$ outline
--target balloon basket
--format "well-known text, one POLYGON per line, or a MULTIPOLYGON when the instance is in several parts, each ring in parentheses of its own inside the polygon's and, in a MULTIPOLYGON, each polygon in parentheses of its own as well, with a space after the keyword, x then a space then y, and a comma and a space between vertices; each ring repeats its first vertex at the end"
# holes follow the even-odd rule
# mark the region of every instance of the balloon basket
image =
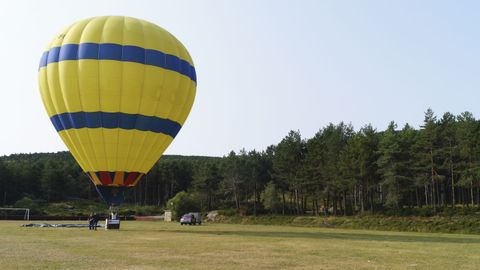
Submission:
POLYGON ((105 229, 108 230, 119 230, 120 228, 120 220, 118 219, 106 219, 105 224, 105 229))
POLYGON ((110 216, 105 221, 105 230, 119 230, 120 228, 120 220, 118 217, 118 208, 116 207, 110 206, 109 211, 110 209, 110 216))

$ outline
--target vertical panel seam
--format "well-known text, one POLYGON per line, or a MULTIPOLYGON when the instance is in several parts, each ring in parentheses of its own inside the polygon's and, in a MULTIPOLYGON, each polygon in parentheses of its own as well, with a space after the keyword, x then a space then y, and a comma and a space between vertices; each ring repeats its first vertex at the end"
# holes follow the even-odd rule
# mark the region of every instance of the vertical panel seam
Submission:
MULTIPOLYGON (((169 35, 165 35, 172 41, 172 43, 176 45, 174 46, 176 50, 176 55, 181 55, 179 54, 178 45, 178 40, 171 35, 172 34, 167 34, 169 35)), ((149 152, 148 155, 144 155, 147 162, 149 159, 153 159, 155 158, 154 154, 156 153, 155 151, 155 147, 151 147, 149 152)), ((163 137, 162 148, 165 148, 163 151, 167 150, 166 149, 166 147, 163 147, 165 144, 170 145, 173 141, 174 137, 173 139, 163 137)), ((171 108, 166 118, 171 120, 171 115, 173 109, 171 108)), ((179 81, 178 79, 177 82, 175 89, 178 91, 179 85, 181 82, 181 77, 179 81)), ((158 136, 155 141, 155 145, 156 144, 159 137, 161 137, 162 136, 158 136)), ((154 163, 155 163, 159 160, 155 160, 154 163)), ((163 81, 165 78, 164 76, 163 81)), ((160 153, 163 154, 163 153, 164 152, 160 153)))
MULTIPOLYGON (((99 98, 100 111, 103 111, 102 108, 101 94, 100 79, 101 79, 100 74, 100 61, 97 61, 98 68, 97 71, 98 96, 99 98)), ((108 171, 108 166, 106 146, 105 133, 105 131, 102 127, 101 131, 103 140, 103 148, 105 159, 105 167, 106 165, 105 171, 108 171)), ((103 35, 107 22, 111 17, 106 17, 100 33, 100 43, 102 43, 103 39, 103 35)), ((103 127, 103 117, 100 117, 101 122, 103 127)), ((100 48, 97 53, 98 53, 98 59, 100 56, 100 48)))
MULTIPOLYGON (((145 154, 140 157, 138 157, 138 161, 136 158, 135 163, 135 165, 139 168, 139 172, 143 168, 142 164, 149 160, 149 156, 148 153, 154 149, 155 149, 155 143, 160 136, 157 134, 156 134, 153 141, 154 141, 153 145, 150 147, 148 149, 145 154)), ((143 138, 141 150, 143 148, 146 140, 146 137, 150 134, 148 133, 146 134, 145 134, 143 138)), ((145 27, 144 23, 140 22, 142 27, 143 34, 145 40, 145 27)), ((156 117, 156 107, 154 113, 156 117)), ((145 173, 145 174, 149 172, 147 171, 143 172, 145 173)), ((146 56, 145 54, 145 58, 146 60, 146 56)), ((146 77, 146 72, 145 75, 146 77)))
MULTIPOLYGON (((86 156, 86 158, 90 164, 92 170, 95 171, 93 164, 96 164, 92 163, 91 159, 94 159, 98 165, 98 161, 95 152, 93 142, 90 135, 90 130, 86 129, 86 133, 89 143, 90 141, 91 152, 90 154, 94 157, 90 157, 86 156)), ((79 99, 80 105, 83 111, 85 111, 84 108, 82 100, 82 92, 80 88, 80 84, 79 80, 80 80, 79 76, 80 64, 80 60, 77 60, 77 89, 79 93, 79 99)), ((85 31, 89 24, 93 22, 96 19, 92 18, 85 24, 85 25, 80 35, 79 40, 79 44, 81 43, 82 37, 85 31)), ((77 55, 79 56, 80 52, 80 45, 77 51, 77 55)), ((85 121, 87 121, 86 116, 85 114, 85 121)))
MULTIPOLYGON (((91 131, 88 127, 86 130, 86 132, 88 137, 91 145, 92 152, 91 154, 93 155, 92 159, 94 159, 96 166, 92 166, 92 168, 94 172, 99 171, 97 167, 99 164, 99 160, 96 153, 95 146, 91 137, 91 131)), ((88 23, 90 23, 99 18, 92 18, 92 20, 88 23)), ((82 30, 82 35, 80 38, 81 40, 84 33, 82 30)), ((97 50, 97 57, 99 53, 97 50)), ((80 62, 78 62, 78 65, 80 65, 80 62)), ((99 80, 97 77, 97 81, 99 80)), ((80 88, 79 86, 79 90, 80 92, 80 88)), ((87 119, 84 120, 87 121, 87 119)), ((80 53, 80 50, 79 51, 80 53)), ((79 84, 79 81, 78 82, 79 84)), ((100 101, 99 102, 100 104, 100 101)), ((82 105, 83 107, 83 104, 82 105)))
MULTIPOLYGON (((144 91, 145 89, 146 66, 147 65, 144 65, 146 64, 142 65, 143 71, 143 79, 141 89, 140 98, 137 110, 137 115, 140 110, 142 104, 144 91)), ((140 152, 143 146, 143 143, 145 140, 146 135, 143 132, 143 141, 141 145, 142 145, 137 152, 137 156, 133 157, 132 158, 132 166, 135 170, 136 171, 140 171, 140 165, 137 165, 138 159, 141 154, 140 152)), ((145 45, 146 41, 145 43, 146 38, 144 26, 142 22, 137 19, 134 19, 136 23, 140 24, 142 30, 143 38, 143 44, 145 45)), ((134 133, 132 137, 132 141, 135 141, 136 136, 137 138, 137 133, 134 133)), ((135 126, 137 125, 138 115, 135 122, 135 126)), ((130 151, 132 147, 130 147, 129 152, 130 154, 130 151)), ((144 64, 145 62, 145 58, 144 58, 144 64)), ((145 49, 144 54, 146 51, 145 49)))
MULTIPOLYGON (((117 138, 116 153, 117 153, 114 167, 116 171, 117 170, 119 169, 119 164, 118 157, 120 145, 120 133, 121 131, 119 127, 120 127, 120 121, 121 117, 118 117, 117 122, 117 138)), ((122 61, 121 65, 121 69, 120 90, 119 102, 118 107, 119 105, 118 111, 122 113, 122 100, 124 88, 123 85, 124 69, 124 65, 125 65, 122 61)), ((121 59, 123 59, 124 55, 125 35, 125 27, 126 19, 127 18, 123 17, 122 36, 121 41, 122 39, 122 46, 121 59)))
MULTIPOLYGON (((85 162, 78 149, 78 146, 73 143, 72 135, 68 133, 70 132, 65 132, 63 133, 65 137, 70 143, 70 145, 78 156, 79 162, 81 165, 85 166, 85 162)), ((67 103, 65 97, 64 90, 63 92, 62 82, 60 78, 60 67, 61 63, 59 62, 58 61, 57 66, 58 86, 64 106, 67 108, 67 103)), ((65 37, 63 37, 61 41, 60 46, 59 54, 60 56, 62 46, 64 45, 65 37)), ((65 36, 71 29, 74 24, 73 23, 65 32, 65 36)), ((76 131, 74 131, 74 134, 76 134, 76 131)), ((67 147, 68 149, 68 144, 67 147)))

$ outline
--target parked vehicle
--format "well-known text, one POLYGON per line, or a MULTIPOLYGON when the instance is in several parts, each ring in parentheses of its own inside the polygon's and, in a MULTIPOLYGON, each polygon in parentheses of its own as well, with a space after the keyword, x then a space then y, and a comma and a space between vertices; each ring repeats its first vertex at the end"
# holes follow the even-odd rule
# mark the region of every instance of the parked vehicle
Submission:
POLYGON ((192 212, 183 215, 180 220, 180 224, 183 225, 197 225, 195 224, 201 225, 201 214, 197 212, 192 212))

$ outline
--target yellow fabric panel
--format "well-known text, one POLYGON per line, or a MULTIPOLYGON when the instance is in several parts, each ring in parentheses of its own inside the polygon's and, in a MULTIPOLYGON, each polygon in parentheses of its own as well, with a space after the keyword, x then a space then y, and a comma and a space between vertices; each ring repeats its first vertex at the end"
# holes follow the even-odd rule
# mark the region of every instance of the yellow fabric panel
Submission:
POLYGON ((88 22, 81 35, 80 43, 100 43, 104 28, 105 23, 107 19, 107 17, 97 17, 93 18, 86 19, 87 23, 88 22))
POLYGON ((88 167, 81 150, 79 149, 81 146, 78 142, 78 137, 74 135, 70 136, 73 134, 68 134, 65 132, 59 132, 59 134, 61 138, 66 145, 69 150, 84 171, 86 171, 88 167))
POLYGON ((87 111, 123 112, 133 114, 154 115, 158 117, 165 118, 172 114, 171 119, 182 124, 184 117, 178 117, 183 114, 173 114, 171 110, 183 111, 179 104, 183 105, 185 100, 193 100, 195 85, 190 79, 175 72, 141 64, 135 63, 104 60, 100 61, 94 60, 81 60, 79 61, 63 61, 55 65, 60 65, 59 73, 62 80, 62 89, 69 91, 64 94, 58 93, 59 98, 58 102, 64 98, 68 99, 66 104, 60 104, 56 114, 68 112, 87 111), (99 81, 98 74, 102 77, 99 81))
POLYGON ((47 73, 47 83, 50 95, 50 97, 55 108, 55 112, 57 113, 66 111, 66 107, 63 98, 63 93, 60 86, 60 81, 58 69, 58 63, 52 63, 48 65, 46 69, 47 73))
POLYGON ((133 171, 138 172, 140 167, 139 161, 151 145, 145 143, 146 137, 146 133, 148 132, 135 132, 133 137, 132 146, 130 150, 129 157, 130 160, 127 165, 128 171, 133 171))
POLYGON ((191 93, 189 86, 191 85, 191 81, 190 79, 185 77, 186 76, 180 76, 180 81, 178 91, 176 94, 175 99, 175 104, 168 117, 170 119, 174 119, 182 125, 183 125, 185 119, 183 118, 185 110, 189 111, 189 109, 191 105, 188 101, 190 97, 190 93, 191 93), (190 105, 190 106, 186 107, 186 105, 190 105))
POLYGON ((166 91, 163 85, 167 72, 166 70, 161 69, 150 66, 145 66, 145 74, 144 87, 142 95, 142 101, 139 113, 146 115, 157 116, 157 117, 166 118, 167 113, 159 113, 157 109, 163 102, 165 108, 168 102, 162 99, 166 91))
POLYGON ((104 24, 102 32, 100 41, 97 43, 108 43, 123 44, 124 28, 124 17, 116 16, 109 16, 104 22, 104 24))
MULTIPOLYGON (((66 109, 64 98, 67 94, 63 92, 60 81, 61 80, 58 63, 54 63, 47 66, 46 72, 47 76, 47 83, 51 100, 54 107, 54 112, 57 113, 60 111, 65 111, 66 109)), ((78 143, 78 140, 75 135, 71 136, 67 133, 60 134, 62 139, 72 153, 72 154, 79 163, 83 170, 86 168, 86 163, 84 160, 85 156, 82 156, 81 144, 78 143)))
POLYGON ((60 131, 59 133, 69 149, 80 164, 84 171, 108 171, 113 172, 117 171, 134 172, 141 172, 146 173, 150 169, 173 139, 167 135, 145 131, 116 129, 105 129, 101 128, 97 129, 83 128, 81 129, 73 129, 60 131), (93 140, 89 140, 89 133, 91 133, 93 140), (134 135, 138 140, 132 141, 134 135), (157 145, 166 145, 158 148, 157 145))
POLYGON ((132 163, 130 156, 130 152, 132 144, 131 143, 133 139, 134 135, 134 131, 133 133, 132 130, 127 130, 119 129, 118 132, 118 141, 119 147, 117 153, 117 166, 118 166, 117 170, 120 171, 133 171, 131 170, 126 170, 127 167, 128 169, 128 164, 132 163))
POLYGON ((89 174, 92 180, 95 185, 102 185, 101 181, 100 180, 97 175, 93 172, 89 172, 89 174))
POLYGON ((124 172, 120 171, 118 172, 116 172, 113 180, 113 184, 114 186, 118 186, 123 185, 124 181, 124 172))
POLYGON ((50 117, 56 114, 55 107, 52 101, 47 81, 47 73, 45 68, 41 68, 38 76, 40 92, 42 100, 48 115, 50 117))
POLYGON ((132 153, 132 166, 139 171, 145 173, 149 171, 142 170, 146 165, 151 163, 151 159, 149 153, 156 140, 161 137, 166 135, 150 132, 142 132, 142 134, 137 134, 136 137, 142 143, 142 147, 136 151, 132 153))
MULTIPOLYGON (((133 63, 104 60, 100 61, 94 60, 82 60, 78 61, 66 61, 50 64, 55 66, 59 65, 58 73, 53 74, 53 66, 50 71, 49 79, 51 83, 55 80, 59 80, 60 84, 53 96, 56 107, 55 113, 48 112, 50 116, 67 112, 88 111, 121 112, 134 114, 153 115, 164 118, 170 115, 173 110, 182 110, 177 106, 183 103, 186 95, 191 93, 191 88, 176 87, 175 82, 185 81, 182 85, 194 84, 190 79, 175 72, 133 63), (163 86, 157 81, 164 76, 167 83, 163 86), (101 80, 98 80, 98 76, 94 71, 99 72, 101 80), (155 113, 157 106, 160 110, 155 113), (124 67, 122 72, 122 64, 124 67)), ((180 119, 174 114, 173 120, 181 123, 180 119)), ((51 102, 45 106, 54 106, 51 102)), ((54 110, 46 108, 49 112, 54 110)), ((41 73, 46 72, 42 68, 41 73)), ((41 83, 46 82, 42 78, 41 83)), ((49 88, 45 86, 41 89, 49 88)))
POLYGON ((80 43, 82 35, 84 33, 86 25, 92 20, 88 19, 85 19, 87 20, 82 20, 72 25, 68 30, 64 32, 65 38, 64 36, 62 44, 76 44, 80 43))
POLYGON ((151 147, 147 150, 145 154, 146 156, 145 160, 143 163, 140 171, 143 172, 148 172, 155 163, 164 152, 173 140, 171 137, 161 134, 159 134, 154 142, 151 147))
POLYGON ((135 130, 133 132, 133 138, 130 144, 129 157, 128 155, 129 160, 125 168, 125 171, 134 172, 138 172, 140 167, 136 164, 139 156, 141 153, 142 155, 145 150, 146 152, 150 145, 145 146, 143 142, 144 142, 145 134, 148 132, 135 130))
POLYGON ((61 132, 70 132, 74 134, 70 136, 73 141, 75 137, 76 141, 75 143, 79 145, 78 150, 81 151, 80 154, 84 163, 85 171, 91 171, 93 167, 94 169, 94 164, 93 160, 95 159, 94 152, 92 144, 90 140, 90 138, 89 134, 84 135, 85 131, 86 130, 78 129, 75 129, 71 130, 66 130, 61 132))
MULTIPOLYGON (((156 90, 160 92, 157 101, 158 101, 156 114, 154 115, 164 118, 169 118, 171 113, 172 109, 174 109, 177 104, 177 99, 178 95, 181 95, 179 87, 181 75, 175 72, 166 70, 165 74, 165 78, 164 78, 162 86, 160 90, 156 90)), ((175 121, 177 119, 170 119, 175 121)))
POLYGON ((118 129, 112 129, 102 128, 103 133, 104 141, 103 147, 104 147, 107 164, 107 170, 105 171, 120 171, 117 167, 117 159, 118 137, 118 129))
MULTIPOLYGON (((79 129, 88 132, 94 152, 94 155, 87 156, 91 162, 94 167, 91 171, 108 171, 107 159, 106 161, 107 156, 105 150, 105 144, 103 128, 90 129, 90 128, 79 129)), ((84 136, 83 134, 79 136, 84 136)))
POLYGON ((192 82, 190 80, 189 87, 187 98, 184 104, 184 108, 180 110, 180 114, 177 119, 178 122, 183 126, 190 112, 195 98, 196 92, 196 85, 192 82))
MULTIPOLYGON (((138 20, 143 26, 143 30, 145 34, 145 48, 161 51, 167 54, 176 55, 174 56, 181 57, 178 53, 178 49, 185 51, 186 55, 188 55, 188 58, 182 58, 193 66, 193 61, 184 47, 174 36, 164 29, 158 26, 143 20, 138 20)), ((135 43, 131 45, 136 45, 135 43)))
POLYGON ((61 46, 65 37, 67 32, 71 29, 73 25, 70 25, 61 31, 60 34, 56 35, 51 41, 47 47, 46 51, 53 47, 57 47, 61 46))
POLYGON ((123 40, 118 44, 129 45, 133 45, 141 47, 145 47, 145 37, 144 28, 140 21, 137 19, 129 17, 124 17, 124 23, 123 32, 124 30, 123 40))
POLYGON ((121 112, 125 113, 136 114, 144 114, 142 111, 141 102, 143 90, 145 65, 136 63, 123 62, 123 75, 121 80, 123 89, 122 88, 121 103, 121 112))
POLYGON ((116 61, 106 60, 101 61, 97 61, 99 66, 98 71, 99 71, 98 75, 99 79, 98 81, 99 85, 98 91, 99 95, 96 99, 99 99, 100 105, 100 111, 107 112, 116 112, 120 111, 120 100, 122 93, 130 90, 127 85, 122 84, 122 62, 116 61))
POLYGON ((58 70, 60 86, 62 97, 62 101, 55 101, 58 103, 63 101, 65 106, 65 111, 62 111, 59 107, 59 111, 56 113, 71 112, 75 112, 83 110, 81 101, 77 75, 78 73, 78 66, 77 61, 63 61, 58 63, 58 70))
POLYGON ((76 129, 71 129, 73 130, 63 131, 60 132, 61 137, 66 136, 65 134, 68 133, 68 137, 72 146, 67 145, 68 148, 71 149, 73 148, 75 152, 74 156, 76 157, 76 160, 80 160, 81 166, 85 171, 89 168, 92 168, 93 166, 89 158, 88 157, 88 153, 92 152, 91 149, 91 145, 88 141, 89 138, 85 136, 80 136, 80 132, 76 129))
POLYGON ((80 156, 82 162, 81 166, 84 171, 92 171, 96 164, 95 159, 95 152, 92 146, 92 142, 91 141, 88 133, 88 129, 75 129, 63 130, 58 133, 69 149, 78 149, 74 155, 75 159, 78 160, 76 155, 80 156), (75 146, 71 146, 67 140, 65 139, 69 139, 75 146))
POLYGON ((82 111, 93 112, 101 110, 99 94, 99 60, 92 60, 86 59, 82 60, 76 61, 78 66, 78 83, 80 91, 81 91, 80 95, 82 107, 82 111))
POLYGON ((95 150, 91 140, 90 139, 89 133, 88 129, 84 128, 85 129, 77 129, 63 130, 58 133, 62 136, 62 134, 68 134, 72 138, 76 138, 78 139, 83 151, 84 169, 86 171, 93 171, 97 163, 96 160, 95 150))

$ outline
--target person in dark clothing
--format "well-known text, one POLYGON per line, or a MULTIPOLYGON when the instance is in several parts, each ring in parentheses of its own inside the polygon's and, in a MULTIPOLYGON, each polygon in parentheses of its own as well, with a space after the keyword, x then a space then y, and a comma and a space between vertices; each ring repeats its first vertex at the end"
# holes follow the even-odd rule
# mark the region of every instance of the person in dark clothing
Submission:
POLYGON ((93 230, 94 228, 94 214, 92 211, 88 219, 89 225, 89 230, 93 230))
POLYGON ((94 213, 93 218, 93 226, 94 230, 97 230, 97 225, 100 218, 98 214, 94 213))

